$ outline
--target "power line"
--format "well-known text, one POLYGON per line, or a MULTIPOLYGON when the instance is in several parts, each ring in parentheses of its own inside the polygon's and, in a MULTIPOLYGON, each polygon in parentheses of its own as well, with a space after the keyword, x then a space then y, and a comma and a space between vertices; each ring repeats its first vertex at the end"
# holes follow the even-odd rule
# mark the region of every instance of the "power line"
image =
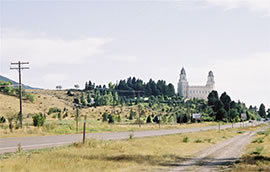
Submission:
POLYGON ((31 69, 28 67, 24 67, 21 65, 29 64, 29 62, 25 62, 17 61, 19 62, 11 63, 11 65, 16 65, 19 67, 10 67, 10 70, 18 70, 19 74, 19 91, 20 107, 19 117, 20 121, 20 126, 22 129, 22 90, 21 86, 22 88, 21 77, 21 70, 27 69, 31 69))

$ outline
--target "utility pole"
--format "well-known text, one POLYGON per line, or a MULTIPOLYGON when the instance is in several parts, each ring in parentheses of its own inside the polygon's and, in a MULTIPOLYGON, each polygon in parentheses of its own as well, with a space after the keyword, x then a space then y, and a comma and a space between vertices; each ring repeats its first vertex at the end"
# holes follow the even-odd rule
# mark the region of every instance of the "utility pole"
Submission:
POLYGON ((19 92, 20 108, 19 116, 20 122, 20 128, 22 128, 22 90, 21 75, 21 70, 25 69, 29 69, 29 67, 23 67, 24 64, 29 64, 29 62, 23 62, 19 61, 15 63, 11 63, 11 65, 17 65, 17 67, 10 67, 11 70, 15 70, 14 69, 18 70, 19 74, 19 92))
POLYGON ((141 116, 142 108, 140 104, 140 92, 138 92, 138 98, 137 99, 139 100, 137 100, 139 104, 138 106, 139 118, 139 127, 141 127, 141 116))
POLYGON ((76 107, 76 117, 75 115, 76 123, 76 133, 78 133, 78 128, 79 114, 79 110, 77 106, 76 107))

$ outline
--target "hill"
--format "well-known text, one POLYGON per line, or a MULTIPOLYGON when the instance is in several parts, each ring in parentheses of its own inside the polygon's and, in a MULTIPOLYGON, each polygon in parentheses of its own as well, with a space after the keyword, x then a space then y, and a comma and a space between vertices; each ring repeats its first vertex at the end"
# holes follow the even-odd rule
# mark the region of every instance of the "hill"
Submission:
MULTIPOLYGON (((15 87, 19 84, 17 82, 10 79, 1 75, 0 76, 0 81, 11 82, 15 87)), ((22 87, 25 89, 38 89, 40 88, 36 88, 26 85, 22 84, 22 87)))
MULTIPOLYGON (((53 107, 57 107, 61 109, 66 108, 72 111, 72 108, 70 104, 69 103, 59 99, 57 97, 49 95, 39 94, 35 94, 35 100, 33 103, 29 101, 25 100, 23 102, 23 112, 24 114, 41 112, 46 113, 48 112, 49 108, 53 107)), ((18 112, 19 110, 19 99, 14 96, 11 96, 0 93, 0 116, 4 116, 9 112, 18 112)))

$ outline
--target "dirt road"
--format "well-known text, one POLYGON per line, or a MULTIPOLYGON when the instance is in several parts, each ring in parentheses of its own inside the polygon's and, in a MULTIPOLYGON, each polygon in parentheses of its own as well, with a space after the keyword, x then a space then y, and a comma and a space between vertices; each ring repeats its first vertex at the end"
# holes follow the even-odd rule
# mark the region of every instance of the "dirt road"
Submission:
MULTIPOLYGON (((201 152, 197 153, 195 157, 188 160, 183 162, 183 163, 176 165, 176 167, 168 171, 173 172, 185 171, 200 172, 212 172, 223 171, 230 167, 230 165, 231 165, 240 158, 246 145, 250 143, 252 138, 258 131, 254 131, 252 132, 247 132, 241 135, 232 138, 218 144, 214 145, 211 147, 201 152)), ((262 129, 261 130, 267 129, 266 128, 266 127, 262 129)))

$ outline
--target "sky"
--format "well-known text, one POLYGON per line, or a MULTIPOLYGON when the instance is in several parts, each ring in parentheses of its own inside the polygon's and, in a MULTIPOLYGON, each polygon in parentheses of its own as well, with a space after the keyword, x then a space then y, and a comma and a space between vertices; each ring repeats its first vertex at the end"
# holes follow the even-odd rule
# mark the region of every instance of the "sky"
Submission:
POLYGON ((61 85, 65 88, 73 88, 75 84, 79 84, 82 89, 86 81, 90 80, 98 84, 107 84, 111 82, 115 83, 121 79, 125 79, 130 76, 142 79, 146 82, 151 78, 156 81, 161 79, 174 84, 176 91, 181 67, 185 68, 189 85, 205 85, 209 70, 213 71, 216 83, 215 88, 219 93, 227 92, 233 100, 245 102, 247 106, 251 105, 259 107, 262 102, 270 109, 270 79, 269 75, 270 57, 270 0, 265 0, 76 0, 0 0, 0 74, 17 81, 19 72, 10 69, 10 62, 28 61, 30 69, 22 71, 22 79, 23 83, 34 87, 54 89, 56 85, 61 85))

